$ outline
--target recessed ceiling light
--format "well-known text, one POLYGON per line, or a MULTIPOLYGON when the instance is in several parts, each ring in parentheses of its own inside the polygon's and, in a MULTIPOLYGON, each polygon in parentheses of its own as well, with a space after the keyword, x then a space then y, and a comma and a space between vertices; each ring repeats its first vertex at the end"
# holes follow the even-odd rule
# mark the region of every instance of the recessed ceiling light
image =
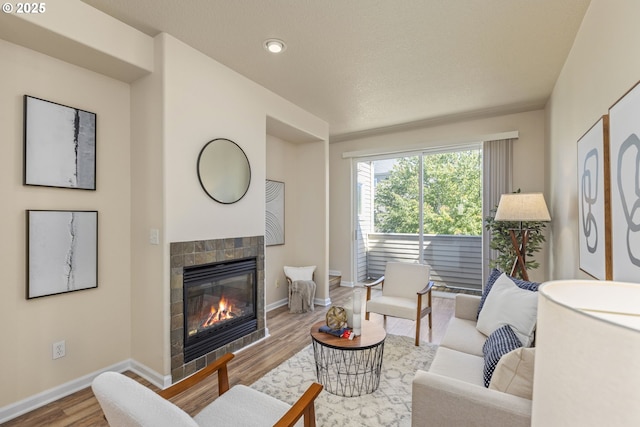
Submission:
POLYGON ((282 52, 286 50, 286 46, 284 42, 282 40, 276 39, 269 39, 264 42, 264 45, 265 49, 272 53, 278 53, 282 52))

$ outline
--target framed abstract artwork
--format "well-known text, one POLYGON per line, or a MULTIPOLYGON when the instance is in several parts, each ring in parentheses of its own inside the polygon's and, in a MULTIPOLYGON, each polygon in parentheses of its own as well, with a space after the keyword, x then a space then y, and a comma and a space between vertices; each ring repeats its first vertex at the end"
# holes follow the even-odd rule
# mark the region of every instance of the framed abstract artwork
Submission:
POLYGON ((637 282, 640 275, 640 86, 637 84, 620 99, 609 109, 610 133, 610 172, 611 194, 612 244, 613 268, 613 280, 637 282))
POLYGON ((283 182, 274 181, 270 180, 266 180, 266 213, 265 236, 265 242, 266 246, 281 245, 285 243, 284 211, 285 207, 285 186, 283 182))
POLYGON ((27 185, 57 187, 90 190, 96 190, 96 114, 33 97, 24 95, 24 170, 23 183, 27 185))
POLYGON ((93 288, 97 288, 98 260, 98 211, 65 211, 43 210, 27 210, 27 299, 93 288))
POLYGON ((577 164, 578 186, 579 243, 580 269, 598 280, 610 280, 612 272, 611 263, 611 239, 610 234, 611 222, 609 200, 609 148, 608 133, 609 129, 608 116, 604 115, 578 141, 578 159, 577 164))

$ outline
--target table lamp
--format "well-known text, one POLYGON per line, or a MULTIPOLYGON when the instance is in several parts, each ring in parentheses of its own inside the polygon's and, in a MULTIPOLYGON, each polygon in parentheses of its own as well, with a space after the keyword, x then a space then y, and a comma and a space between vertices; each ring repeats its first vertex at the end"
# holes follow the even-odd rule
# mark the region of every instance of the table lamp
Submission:
POLYGON ((519 222, 519 229, 511 229, 509 230, 512 244, 516 254, 510 274, 512 277, 519 267, 524 280, 529 280, 526 268, 526 249, 529 233, 529 229, 523 226, 523 222, 532 221, 551 221, 550 215, 542 193, 512 193, 510 194, 502 194, 498 206, 494 219, 496 221, 502 221, 519 222), (516 235, 516 230, 519 230, 518 234, 520 241, 516 235))
POLYGON ((539 290, 538 314, 532 406, 532 426, 640 426, 640 284, 606 281, 584 280, 561 280, 544 283, 539 290))

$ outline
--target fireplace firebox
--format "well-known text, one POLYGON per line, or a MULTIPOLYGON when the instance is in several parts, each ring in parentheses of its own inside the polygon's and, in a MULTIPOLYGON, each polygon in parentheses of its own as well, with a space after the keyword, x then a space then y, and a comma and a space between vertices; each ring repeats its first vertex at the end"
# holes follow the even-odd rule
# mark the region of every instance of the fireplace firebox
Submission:
POLYGON ((257 314, 256 257, 184 268, 184 299, 184 361, 188 362, 197 358, 257 330, 257 314))

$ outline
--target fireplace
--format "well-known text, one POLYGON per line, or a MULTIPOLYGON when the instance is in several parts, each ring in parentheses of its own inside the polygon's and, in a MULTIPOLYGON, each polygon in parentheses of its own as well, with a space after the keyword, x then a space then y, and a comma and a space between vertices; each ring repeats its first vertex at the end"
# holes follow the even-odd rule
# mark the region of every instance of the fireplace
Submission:
POLYGON ((256 277, 256 257, 184 268, 183 278, 184 286, 184 361, 188 362, 210 352, 257 330, 256 277))
MULTIPOLYGON (((265 321, 264 236, 250 236, 207 240, 170 242, 170 336, 171 374, 173 382, 180 381, 211 363, 226 353, 237 351, 261 340, 267 335, 265 321), (213 266, 225 266, 232 265, 237 261, 245 261, 250 259, 255 260, 256 266, 253 278, 247 276, 244 280, 255 281, 255 293, 249 294, 255 300, 240 304, 242 308, 240 315, 236 314, 237 307, 232 310, 231 318, 224 322, 216 322, 215 326, 194 326, 201 332, 196 339, 189 339, 188 327, 185 327, 185 318, 189 317, 189 311, 185 311, 185 300, 189 298, 185 290, 185 275, 191 275, 191 271, 201 273, 213 266), (243 330, 239 325, 237 319, 247 320, 255 315, 257 326, 243 330), (214 331, 219 332, 218 337, 223 336, 222 341, 209 340, 214 331), (196 342, 197 351, 193 352, 187 341, 192 344, 196 342), (250 309, 253 304, 254 315, 246 315, 250 309), (185 358, 188 351, 190 361, 185 358), (233 340, 225 344, 220 343, 228 340, 233 340), (199 356, 194 355, 203 352, 207 352, 199 356), (190 349, 186 351, 188 345, 190 349)), ((193 295, 196 301, 201 298, 203 307, 205 299, 211 301, 221 297, 215 295, 213 290, 208 290, 204 289, 194 290, 193 295)), ((234 298, 241 292, 237 290, 238 284, 229 285, 225 277, 222 288, 234 298)), ((212 311, 209 306, 207 315, 212 311)))

